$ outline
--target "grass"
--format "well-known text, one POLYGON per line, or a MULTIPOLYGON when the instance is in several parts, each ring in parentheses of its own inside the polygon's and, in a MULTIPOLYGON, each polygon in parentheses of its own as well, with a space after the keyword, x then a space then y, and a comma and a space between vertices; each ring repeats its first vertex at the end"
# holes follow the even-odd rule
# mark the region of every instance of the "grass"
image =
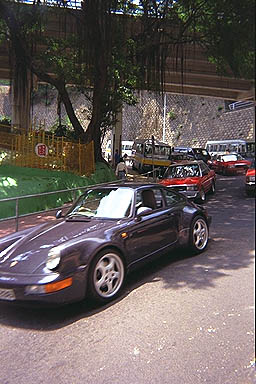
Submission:
MULTIPOLYGON (((114 172, 103 163, 97 163, 95 173, 89 177, 82 177, 69 172, 55 171, 32 168, 19 167, 5 164, 0 165, 0 199, 30 195, 61 190, 68 190, 72 188, 82 187, 105 182, 116 180, 114 172)), ((50 195, 23 199, 19 200, 19 214, 31 213, 43 210, 59 207, 65 203, 72 200, 73 196, 71 192, 55 194, 50 195)), ((0 202, 0 219, 2 219, 15 216, 15 209, 16 205, 15 201, 5 202, 0 202)))

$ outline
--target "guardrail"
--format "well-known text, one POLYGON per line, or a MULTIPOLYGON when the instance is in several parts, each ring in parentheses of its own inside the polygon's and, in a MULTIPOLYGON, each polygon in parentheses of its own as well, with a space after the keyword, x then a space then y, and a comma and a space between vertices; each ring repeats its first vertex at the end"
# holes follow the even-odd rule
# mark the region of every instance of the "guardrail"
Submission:
POLYGON ((68 189, 49 192, 42 193, 38 194, 34 194, 21 196, 9 198, 0 199, 0 203, 14 201, 16 202, 15 207, 15 215, 7 218, 0 219, 0 222, 11 220, 15 219, 15 230, 18 231, 19 219, 25 217, 31 216, 37 214, 50 211, 53 211, 57 209, 60 209, 62 207, 56 207, 49 210, 38 211, 26 214, 19 215, 19 201, 23 199, 33 198, 38 197, 46 196, 56 194, 71 192, 73 195, 73 200, 69 202, 66 202, 71 204, 76 198, 76 192, 88 188, 88 186, 83 186, 85 187, 79 187, 68 189))
MULTIPOLYGON (((15 215, 7 218, 0 219, 0 223, 4 221, 15 220, 15 231, 19 231, 19 219, 46 212, 54 211, 63 208, 63 206, 57 207, 47 210, 38 211, 25 214, 19 214, 19 204, 20 200, 45 196, 56 194, 71 192, 73 196, 72 201, 67 202, 67 206, 71 205, 75 201, 77 197, 77 191, 81 191, 88 188, 92 186, 99 186, 116 182, 111 180, 110 182, 106 182, 98 184, 90 185, 67 189, 41 193, 14 197, 8 198, 0 199, 0 204, 6 202, 15 201, 15 215)), ((138 176, 146 177, 148 181, 152 182, 156 181, 156 172, 161 170, 161 168, 157 168, 152 171, 147 172, 139 175, 138 176), (152 173, 153 177, 148 176, 152 173)), ((131 176, 126 180, 130 181, 134 181, 134 177, 131 176)), ((125 181, 123 179, 118 181, 125 181)), ((136 174, 135 177, 136 179, 136 174)))

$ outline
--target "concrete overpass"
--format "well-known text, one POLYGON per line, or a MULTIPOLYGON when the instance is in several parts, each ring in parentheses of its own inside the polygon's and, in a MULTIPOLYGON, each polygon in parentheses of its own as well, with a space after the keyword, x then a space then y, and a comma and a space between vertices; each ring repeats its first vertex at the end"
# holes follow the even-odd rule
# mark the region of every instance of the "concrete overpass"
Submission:
MULTIPOLYGON (((186 58, 182 69, 181 62, 181 58, 175 59, 167 58, 167 70, 165 74, 164 85, 165 92, 176 93, 180 93, 190 95, 219 98, 236 101, 245 100, 254 100, 255 96, 254 82, 251 80, 243 79, 239 79, 232 77, 221 76, 217 74, 215 65, 208 62, 204 52, 200 47, 187 47, 185 52, 186 58)), ((8 53, 7 44, 2 44, 0 47, 0 79, 10 79, 11 77, 9 55, 8 53)))
MULTIPOLYGON (((220 76, 217 74, 215 65, 208 62, 207 58, 203 49, 198 46, 192 45, 187 47, 177 56, 168 58, 164 80, 164 91, 168 93, 172 93, 217 98, 234 101, 249 100, 255 100, 254 84, 253 80, 239 79, 232 77, 220 76)), ((58 18, 49 18, 47 28, 44 33, 48 36, 53 36, 64 37, 77 31, 76 20, 67 13, 64 22, 60 15, 58 18)), ((26 127, 30 124, 28 123, 30 106, 28 92, 25 105, 24 104, 24 95, 20 91, 20 94, 15 96, 16 104, 13 103, 12 114, 12 124, 21 127, 26 127)), ((10 63, 7 42, 0 46, 0 79, 11 79, 10 63)), ((79 13, 79 10, 74 11, 79 13)))

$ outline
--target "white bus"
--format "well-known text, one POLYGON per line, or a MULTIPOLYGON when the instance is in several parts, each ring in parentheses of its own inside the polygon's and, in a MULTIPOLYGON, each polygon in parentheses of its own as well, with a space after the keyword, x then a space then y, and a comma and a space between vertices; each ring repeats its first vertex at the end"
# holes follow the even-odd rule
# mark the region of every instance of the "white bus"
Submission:
POLYGON ((239 139, 235 139, 231 140, 213 140, 207 141, 205 148, 207 149, 211 156, 213 156, 217 154, 223 154, 229 152, 235 152, 240 154, 245 157, 253 157, 255 153, 255 143, 256 142, 239 139))

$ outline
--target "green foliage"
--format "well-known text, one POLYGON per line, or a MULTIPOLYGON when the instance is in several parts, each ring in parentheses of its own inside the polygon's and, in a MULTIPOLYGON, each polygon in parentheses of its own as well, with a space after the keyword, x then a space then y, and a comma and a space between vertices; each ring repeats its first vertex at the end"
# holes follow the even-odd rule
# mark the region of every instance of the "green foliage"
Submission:
POLYGON ((11 118, 9 116, 1 115, 0 116, 0 124, 5 125, 11 126, 11 118))
MULTIPOLYGON (((83 187, 90 185, 111 181, 116 179, 113 170, 103 163, 96 163, 96 172, 90 177, 82 177, 68 172, 44 170, 42 169, 18 167, 9 165, 0 165, 0 200, 6 198, 29 195, 62 190, 68 190, 72 188, 83 187)), ((36 197, 24 199, 20 199, 19 206, 19 214, 24 214, 59 207, 65 203, 72 201, 74 195, 70 192, 65 192, 46 196, 44 198, 36 197)), ((0 218, 5 218, 15 216, 15 201, 11 202, 0 202, 0 218)))
POLYGON ((255 0, 246 0, 242 1, 236 0, 224 0, 208 1, 194 0, 193 7, 189 9, 188 4, 192 5, 191 1, 181 1, 181 3, 187 4, 186 11, 188 17, 194 12, 193 22, 190 27, 190 32, 197 33, 200 43, 207 49, 209 60, 215 64, 220 74, 230 75, 231 74, 239 77, 253 79, 255 71, 254 65, 255 55, 255 0))
POLYGON ((168 112, 167 115, 168 116, 170 120, 175 120, 177 117, 174 111, 172 110, 168 112))
POLYGON ((77 138, 71 123, 68 117, 66 116, 63 124, 60 124, 59 121, 56 121, 54 125, 50 128, 50 132, 55 134, 55 136, 60 137, 65 137, 70 140, 73 141, 77 140, 77 138))

